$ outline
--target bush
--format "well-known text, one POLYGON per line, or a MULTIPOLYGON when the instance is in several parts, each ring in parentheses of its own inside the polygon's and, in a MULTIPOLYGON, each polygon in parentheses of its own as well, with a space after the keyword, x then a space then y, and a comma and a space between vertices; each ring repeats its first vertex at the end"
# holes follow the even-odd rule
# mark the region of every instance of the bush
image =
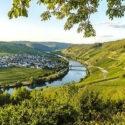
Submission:
POLYGON ((0 94, 0 106, 5 105, 3 104, 8 104, 10 101, 10 96, 7 92, 3 92, 5 93, 0 94))
POLYGON ((123 74, 122 73, 121 78, 125 78, 125 74, 123 74))
POLYGON ((98 119, 98 118, 100 114, 101 111, 102 113, 103 107, 103 102, 101 98, 99 97, 99 93, 94 93, 96 92, 85 90, 87 91, 83 91, 85 92, 81 95, 80 104, 81 104, 80 108, 81 106, 81 111, 83 115, 83 120, 85 121, 89 121, 98 119))
POLYGON ((17 81, 16 85, 17 87, 21 87, 23 84, 21 81, 17 81))
POLYGON ((24 87, 20 87, 22 88, 14 88, 14 91, 12 96, 11 97, 11 101, 15 103, 18 103, 16 102, 21 101, 25 99, 29 99, 30 97, 30 91, 29 91, 24 87))
POLYGON ((11 96, 11 100, 8 98, 10 98, 8 94, 6 93, 0 95, 0 103, 2 102, 4 106, 0 107, 0 125, 96 125, 94 124, 101 125, 124 124, 125 122, 125 104, 124 100, 117 100, 117 102, 110 100, 111 99, 105 100, 100 95, 100 93, 90 90, 92 89, 83 88, 85 89, 79 88, 73 84, 69 84, 61 87, 52 91, 49 88, 49 91, 37 90, 31 92, 27 90, 23 87, 16 89, 14 91, 13 95, 11 96), (9 102, 4 101, 8 99, 9 102), (10 103, 9 105, 4 105, 5 104, 7 104, 10 103))
POLYGON ((79 82, 82 82, 84 79, 85 78, 81 78, 79 82))
POLYGON ((1 108, 0 113, 0 124, 10 125, 8 124, 15 125, 22 125, 26 124, 33 125, 74 125, 72 124, 76 122, 74 121, 77 121, 78 114, 76 110, 71 106, 66 104, 60 104, 56 102, 55 104, 54 100, 47 100, 44 96, 40 95, 38 95, 40 96, 33 99, 29 100, 22 101, 20 105, 14 105, 16 106, 10 105, 8 109, 7 107, 2 110, 1 108))

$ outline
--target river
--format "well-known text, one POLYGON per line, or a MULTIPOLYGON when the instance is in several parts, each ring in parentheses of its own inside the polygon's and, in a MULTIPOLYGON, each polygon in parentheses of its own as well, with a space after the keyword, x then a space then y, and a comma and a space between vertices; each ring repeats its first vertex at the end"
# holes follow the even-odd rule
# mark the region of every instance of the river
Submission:
MULTIPOLYGON (((70 68, 68 72, 62 79, 54 81, 50 83, 46 82, 44 85, 38 86, 39 85, 35 86, 37 85, 31 86, 26 86, 27 89, 30 90, 34 89, 37 90, 41 88, 44 88, 48 86, 48 87, 53 86, 59 86, 69 83, 74 82, 76 82, 74 83, 79 82, 80 79, 85 77, 86 73, 85 69, 86 71, 86 69, 83 65, 78 62, 71 60, 69 62, 69 66, 73 66, 71 67, 70 68)), ((9 94, 12 94, 13 92, 13 88, 11 88, 5 91, 8 91, 9 94)))

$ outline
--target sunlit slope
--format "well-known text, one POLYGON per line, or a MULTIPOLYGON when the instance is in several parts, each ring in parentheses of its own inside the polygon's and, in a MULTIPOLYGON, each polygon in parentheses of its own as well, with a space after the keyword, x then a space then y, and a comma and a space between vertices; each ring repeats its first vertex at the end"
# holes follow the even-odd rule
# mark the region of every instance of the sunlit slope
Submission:
POLYGON ((80 45, 69 47, 69 48, 64 50, 63 52, 65 55, 77 60, 84 64, 87 64, 89 69, 90 74, 85 80, 80 82, 78 85, 78 86, 83 88, 83 87, 87 85, 89 88, 90 89, 94 90, 99 91, 107 98, 111 98, 116 100, 121 99, 121 100, 125 99, 125 40, 121 40, 117 41, 109 42, 101 44, 100 43, 96 44, 88 45, 80 45))
MULTIPOLYGON (((109 42, 103 43, 98 43, 90 45, 79 45, 70 47, 64 50, 63 53, 66 55, 76 59, 79 60, 84 63, 88 63, 90 67, 90 69, 91 71, 94 67, 95 69, 93 72, 100 67, 107 71, 108 72, 105 78, 116 77, 120 76, 125 73, 125 40, 120 40, 118 41, 109 42)), ((91 79, 92 80, 95 78, 91 79)))

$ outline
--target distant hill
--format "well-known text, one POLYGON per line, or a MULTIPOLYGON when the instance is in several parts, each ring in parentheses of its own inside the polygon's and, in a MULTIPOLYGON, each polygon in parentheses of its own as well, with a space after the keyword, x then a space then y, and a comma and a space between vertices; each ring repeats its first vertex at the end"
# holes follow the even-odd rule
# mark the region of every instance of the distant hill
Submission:
POLYGON ((67 43, 55 42, 41 42, 41 44, 49 47, 54 50, 60 49, 64 49, 69 47, 73 45, 71 43, 67 43))
POLYGON ((45 52, 52 51, 59 49, 64 49, 72 45, 73 44, 66 43, 50 42, 38 42, 22 41, 16 41, 12 42, 0 42, 0 53, 27 53, 32 54, 41 53, 45 52))
POLYGON ((38 52, 36 51, 32 48, 27 46, 24 44, 15 43, 11 42, 0 42, 0 53, 6 53, 19 54, 20 53, 21 54, 25 53, 34 54, 38 52))

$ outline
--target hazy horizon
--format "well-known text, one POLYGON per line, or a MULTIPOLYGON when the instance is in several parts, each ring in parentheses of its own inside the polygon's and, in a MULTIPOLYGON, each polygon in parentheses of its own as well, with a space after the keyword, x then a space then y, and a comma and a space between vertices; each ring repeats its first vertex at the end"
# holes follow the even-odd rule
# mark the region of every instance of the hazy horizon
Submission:
POLYGON ((63 42, 59 41, 35 41, 25 40, 21 40, 7 41, 0 41, 1 42, 34 42, 38 43, 43 42, 48 42, 57 43, 61 43, 72 44, 76 45, 74 44, 81 44, 79 45, 83 44, 87 44, 100 43, 110 42, 114 41, 121 40, 125 39, 125 38, 121 38, 123 39, 110 40, 105 41, 101 42, 94 42, 86 43, 88 42, 84 43, 77 43, 69 42, 65 42, 61 41, 63 42))

